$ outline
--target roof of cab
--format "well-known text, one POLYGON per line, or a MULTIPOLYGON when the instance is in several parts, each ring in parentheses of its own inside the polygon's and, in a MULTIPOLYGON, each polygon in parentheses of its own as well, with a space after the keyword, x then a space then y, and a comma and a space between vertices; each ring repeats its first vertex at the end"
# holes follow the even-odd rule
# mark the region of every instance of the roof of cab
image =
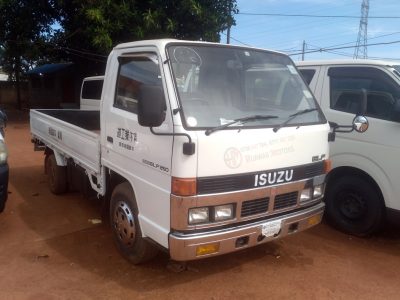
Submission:
POLYGON ((114 49, 122 49, 126 48, 142 46, 143 47, 150 46, 154 46, 161 49, 161 48, 165 48, 165 46, 169 43, 180 43, 185 44, 189 43, 193 44, 212 45, 231 46, 241 48, 245 48, 257 50, 262 50, 280 54, 282 54, 286 55, 285 53, 273 50, 253 47, 219 43, 203 41, 180 40, 176 39, 155 39, 151 40, 146 40, 136 41, 125 43, 120 44, 115 46, 114 49))
POLYGON ((341 60, 321 60, 299 61, 295 62, 297 66, 310 66, 331 65, 374 65, 387 66, 400 65, 400 62, 396 62, 387 60, 379 60, 357 59, 343 59, 341 60))

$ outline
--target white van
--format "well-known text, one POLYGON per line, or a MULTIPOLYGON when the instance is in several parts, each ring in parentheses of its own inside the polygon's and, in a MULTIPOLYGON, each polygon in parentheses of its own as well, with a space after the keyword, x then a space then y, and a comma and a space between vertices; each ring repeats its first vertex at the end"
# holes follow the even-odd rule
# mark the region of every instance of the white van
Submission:
POLYGON ((82 84, 81 88, 80 103, 80 110, 100 110, 100 104, 102 89, 104 78, 104 76, 94 76, 92 77, 88 77, 84 78, 82 84))
POLYGON ((365 114, 368 118, 370 124, 368 131, 364 134, 337 134, 336 142, 330 144, 331 148, 332 170, 328 177, 326 193, 326 214, 329 220, 338 228, 346 232, 357 235, 366 235, 378 230, 383 220, 387 219, 395 221, 400 219, 400 165, 398 156, 400 148, 400 64, 386 61, 364 60, 347 60, 331 61, 309 61, 297 63, 299 70, 309 85, 329 121, 341 124, 346 124, 354 118, 354 114, 365 114))

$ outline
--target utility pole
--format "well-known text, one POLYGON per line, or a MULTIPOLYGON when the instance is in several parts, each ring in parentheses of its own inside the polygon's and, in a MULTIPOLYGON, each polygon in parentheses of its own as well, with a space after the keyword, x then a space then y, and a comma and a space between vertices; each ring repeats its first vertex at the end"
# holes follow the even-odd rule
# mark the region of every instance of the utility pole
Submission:
POLYGON ((305 55, 305 51, 306 45, 305 40, 303 40, 302 51, 302 61, 304 61, 305 55))
POLYGON ((354 59, 361 58, 367 58, 367 30, 368 22, 369 4, 369 0, 363 0, 361 7, 361 16, 358 35, 357 42, 353 57, 354 59))
POLYGON ((231 18, 232 2, 230 0, 226 0, 228 1, 228 22, 227 26, 228 24, 227 33, 227 44, 230 44, 230 40, 231 24, 231 18))

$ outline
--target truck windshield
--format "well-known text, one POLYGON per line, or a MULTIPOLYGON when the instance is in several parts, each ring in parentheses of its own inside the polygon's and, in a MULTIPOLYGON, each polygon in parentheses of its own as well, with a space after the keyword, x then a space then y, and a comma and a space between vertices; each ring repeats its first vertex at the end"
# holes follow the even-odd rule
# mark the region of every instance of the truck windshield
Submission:
MULTIPOLYGON (((211 128, 230 123, 233 125, 228 128, 258 127, 263 126, 274 127, 285 122, 285 126, 321 123, 325 121, 312 95, 298 73, 291 60, 285 55, 265 51, 234 47, 182 44, 168 46, 168 55, 177 88, 185 126, 192 128, 211 128), (270 118, 253 118, 248 122, 233 122, 231 121, 256 115, 264 115, 275 116, 270 118), (309 113, 300 115, 287 122, 288 117, 300 111, 311 109, 309 113)), ((224 129, 229 127, 223 125, 224 129)))

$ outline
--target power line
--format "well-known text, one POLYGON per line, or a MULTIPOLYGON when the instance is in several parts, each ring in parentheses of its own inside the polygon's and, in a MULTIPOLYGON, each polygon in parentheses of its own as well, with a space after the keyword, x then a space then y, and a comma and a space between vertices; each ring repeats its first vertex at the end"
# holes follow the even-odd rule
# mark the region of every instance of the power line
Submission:
MULTIPOLYGON (((233 35, 230 35, 230 39, 231 39, 243 45, 250 47, 255 47, 251 45, 250 45, 240 41, 241 40, 239 40, 235 38, 231 36, 233 35)), ((223 32, 220 32, 224 35, 227 36, 227 34, 223 32)))
MULTIPOLYGON (((322 48, 314 50, 312 50, 304 52, 305 53, 309 53, 324 52, 328 51, 346 49, 354 48, 357 46, 355 45, 351 46, 337 47, 326 48, 322 48)), ((400 40, 396 41, 386 42, 367 44, 366 46, 371 46, 386 45, 400 43, 400 40)), ((301 52, 296 53, 290 54, 290 56, 295 55, 299 55, 303 53, 301 52)))
MULTIPOLYGON (((287 17, 300 17, 321 18, 350 18, 355 19, 353 18, 359 19, 360 17, 359 16, 343 15, 321 15, 301 14, 293 14, 273 13, 253 13, 239 12, 238 15, 257 16, 266 16, 287 17)), ((400 16, 369 16, 370 19, 400 19, 400 16)))

